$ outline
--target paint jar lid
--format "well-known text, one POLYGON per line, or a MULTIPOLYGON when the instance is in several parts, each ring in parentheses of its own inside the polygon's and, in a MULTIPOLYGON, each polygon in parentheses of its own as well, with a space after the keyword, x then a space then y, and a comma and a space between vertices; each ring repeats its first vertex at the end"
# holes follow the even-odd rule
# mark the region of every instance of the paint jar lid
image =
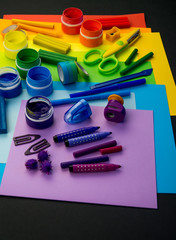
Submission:
POLYGON ((83 13, 80 9, 72 7, 68 8, 63 11, 62 20, 64 23, 71 24, 78 24, 82 22, 83 20, 83 13))
POLYGON ((21 68, 28 69, 39 64, 39 53, 34 49, 30 48, 26 48, 21 50, 17 53, 16 61, 17 59, 17 63, 21 68))
POLYGON ((86 36, 89 37, 99 37, 102 33, 102 25, 99 21, 95 20, 85 20, 82 25, 81 28, 81 33, 86 36))

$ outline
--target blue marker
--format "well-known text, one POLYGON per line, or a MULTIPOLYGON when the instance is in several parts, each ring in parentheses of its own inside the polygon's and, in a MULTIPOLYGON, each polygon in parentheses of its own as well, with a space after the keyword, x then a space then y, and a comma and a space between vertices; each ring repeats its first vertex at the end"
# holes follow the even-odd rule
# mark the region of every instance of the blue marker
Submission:
POLYGON ((99 133, 95 133, 87 135, 80 137, 72 138, 65 141, 66 148, 67 147, 71 147, 83 144, 92 142, 103 139, 110 135, 111 134, 113 133, 111 132, 101 132, 99 133))
MULTIPOLYGON (((107 99, 112 93, 104 93, 102 94, 93 95, 89 96, 85 96, 83 99, 83 97, 69 98, 63 99, 51 100, 51 104, 54 106, 66 104, 73 103, 80 101, 82 99, 87 100, 85 101, 99 100, 103 99, 107 99)), ((127 91, 121 91, 113 92, 113 94, 116 94, 122 96, 120 97, 128 96, 130 95, 130 91, 126 90, 127 91)))
POLYGON ((53 136, 54 143, 55 142, 62 142, 68 139, 77 137, 90 134, 93 133, 101 127, 97 126, 95 127, 86 127, 70 131, 63 133, 53 136))
MULTIPOLYGON (((119 89, 131 87, 139 85, 144 84, 146 83, 146 79, 144 78, 145 79, 141 79, 127 82, 115 84, 113 85, 100 88, 91 90, 84 91, 71 94, 70 93, 70 98, 80 97, 90 95, 106 92, 116 90, 114 89, 119 89)), ((118 95, 120 95, 119 93, 118 95)))

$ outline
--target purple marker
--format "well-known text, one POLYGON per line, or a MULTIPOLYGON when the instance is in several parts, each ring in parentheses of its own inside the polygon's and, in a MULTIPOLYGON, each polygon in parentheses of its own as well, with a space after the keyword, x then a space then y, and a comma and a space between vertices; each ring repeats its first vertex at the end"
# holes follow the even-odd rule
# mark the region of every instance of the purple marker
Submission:
POLYGON ((81 173, 98 172, 102 172, 113 171, 121 167, 120 165, 114 164, 103 164, 97 163, 99 164, 83 164, 73 165, 69 167, 70 172, 77 173, 81 173))

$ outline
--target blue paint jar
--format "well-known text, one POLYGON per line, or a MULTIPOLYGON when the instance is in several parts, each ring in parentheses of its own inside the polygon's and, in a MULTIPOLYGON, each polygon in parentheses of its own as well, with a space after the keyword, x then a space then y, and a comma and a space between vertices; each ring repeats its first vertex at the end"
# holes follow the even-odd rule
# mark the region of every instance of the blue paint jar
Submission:
POLYGON ((30 95, 35 96, 37 95, 48 96, 53 92, 53 84, 51 74, 48 68, 41 66, 35 66, 30 69, 27 74, 26 83, 27 90, 30 95))
POLYGON ((53 123, 54 119, 54 110, 50 100, 42 96, 36 96, 31 98, 27 101, 26 106, 25 115, 27 124, 31 127, 37 129, 42 129, 50 127, 53 123))
POLYGON ((0 95, 6 98, 12 98, 17 96, 22 93, 22 88, 21 79, 18 72, 15 68, 11 67, 4 67, 0 68, 0 95))

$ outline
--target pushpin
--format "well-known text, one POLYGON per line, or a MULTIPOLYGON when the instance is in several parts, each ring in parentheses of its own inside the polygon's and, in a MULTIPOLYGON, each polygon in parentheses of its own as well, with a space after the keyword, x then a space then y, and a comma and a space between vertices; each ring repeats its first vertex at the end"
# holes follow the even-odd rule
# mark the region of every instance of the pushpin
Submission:
POLYGON ((114 94, 113 94, 108 97, 108 103, 104 110, 104 115, 107 120, 110 121, 119 123, 123 121, 125 117, 126 113, 126 111, 123 105, 124 103, 124 101, 122 97, 118 95, 114 94))

